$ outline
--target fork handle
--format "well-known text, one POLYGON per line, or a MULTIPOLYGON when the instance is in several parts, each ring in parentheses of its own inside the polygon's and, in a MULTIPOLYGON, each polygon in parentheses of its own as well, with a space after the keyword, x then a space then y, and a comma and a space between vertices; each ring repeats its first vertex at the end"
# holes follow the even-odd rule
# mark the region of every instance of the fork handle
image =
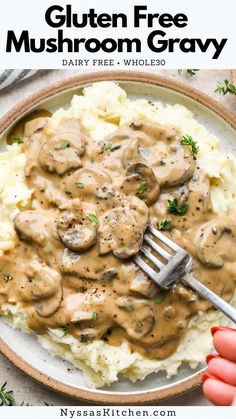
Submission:
POLYGON ((204 299, 208 300, 211 304, 222 312, 230 319, 235 323, 236 323, 236 309, 234 309, 231 305, 224 301, 224 300, 209 289, 200 282, 193 277, 192 275, 187 273, 184 278, 184 282, 191 288, 198 292, 204 299))

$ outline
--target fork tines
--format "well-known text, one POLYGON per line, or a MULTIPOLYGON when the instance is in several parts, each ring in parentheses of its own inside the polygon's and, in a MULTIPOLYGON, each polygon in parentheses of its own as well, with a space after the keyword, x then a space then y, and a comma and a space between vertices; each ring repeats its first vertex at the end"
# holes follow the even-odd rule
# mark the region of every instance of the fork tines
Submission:
POLYGON ((149 276, 156 282, 161 286, 165 288, 169 288, 171 283, 173 286, 173 280, 165 278, 169 275, 173 276, 173 269, 185 258, 187 254, 184 249, 183 249, 159 231, 154 228, 150 225, 148 225, 146 232, 144 235, 142 248, 140 249, 140 253, 144 254, 148 260, 152 262, 152 263, 158 270, 153 269, 150 265, 143 260, 140 255, 136 255, 134 258, 135 263, 149 276), (174 255, 170 253, 166 250, 160 245, 155 242, 150 236, 150 234, 154 236, 162 243, 175 253, 174 255), (145 246, 146 244, 152 249, 156 252, 156 255, 152 254, 145 246), (163 263, 165 259, 166 263, 163 263), (159 258, 161 257, 162 261, 159 258))

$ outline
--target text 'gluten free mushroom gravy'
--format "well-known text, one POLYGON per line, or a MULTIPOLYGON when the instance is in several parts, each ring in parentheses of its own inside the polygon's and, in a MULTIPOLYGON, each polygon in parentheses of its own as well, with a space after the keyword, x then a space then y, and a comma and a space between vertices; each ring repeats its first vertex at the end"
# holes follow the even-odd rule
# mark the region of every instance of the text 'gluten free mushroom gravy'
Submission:
MULTIPOLYGON (((24 312, 29 329, 43 336, 49 331, 60 330, 63 337, 68 335, 79 343, 90 347, 97 342, 102 342, 113 350, 122 346, 131 353, 154 364, 146 374, 157 369, 155 363, 174 355, 184 340, 193 316, 210 308, 210 304, 180 283, 172 290, 163 292, 133 264, 131 256, 138 252, 146 226, 150 222, 154 227, 158 227, 193 255, 195 276, 227 301, 231 300, 235 292, 236 270, 235 222, 232 212, 217 215, 212 206, 211 192, 220 190, 220 185, 210 186, 213 178, 205 164, 201 148, 207 147, 207 130, 205 144, 201 137, 200 124, 193 120, 192 126, 183 128, 175 123, 175 119, 182 111, 184 124, 186 108, 171 107, 165 109, 143 101, 129 101, 123 90, 113 83, 96 83, 85 89, 84 96, 74 97, 71 108, 67 111, 60 110, 51 117, 41 117, 26 123, 23 142, 19 144, 25 156, 25 181, 29 189, 33 191, 31 207, 22 209, 13 219, 16 233, 15 247, 1 255, 0 300, 2 313, 14 305, 24 312), (186 143, 182 139, 191 138, 197 141, 199 148, 194 151, 191 141, 186 143), (197 124, 199 134, 195 137, 194 124, 197 124), (167 121, 171 111, 173 120, 167 121)), ((218 145, 216 140, 212 156, 218 159, 218 145)), ((101 385, 110 380, 105 378, 101 385)), ((233 204, 228 199, 229 207, 233 204)))

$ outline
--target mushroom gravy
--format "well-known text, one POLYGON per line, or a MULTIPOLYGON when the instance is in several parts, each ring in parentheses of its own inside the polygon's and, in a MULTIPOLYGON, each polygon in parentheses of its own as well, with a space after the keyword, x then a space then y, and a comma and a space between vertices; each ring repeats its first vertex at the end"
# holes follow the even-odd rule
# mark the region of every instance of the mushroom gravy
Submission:
POLYGON ((50 328, 62 328, 82 342, 89 342, 100 338, 113 345, 117 345, 126 340, 132 349, 155 359, 164 359, 175 351, 194 314, 209 309, 210 305, 181 283, 168 291, 163 291, 133 264, 131 257, 139 251, 146 226, 150 222, 155 227, 168 220, 169 229, 164 233, 194 256, 194 275, 207 286, 230 302, 235 290, 236 278, 236 224, 234 215, 218 216, 212 212, 210 193, 210 183, 206 174, 198 167, 189 147, 181 145, 177 131, 146 121, 134 121, 131 125, 122 127, 99 143, 88 137, 75 119, 64 120, 56 130, 51 129, 48 117, 40 117, 25 124, 23 148, 26 156, 25 174, 27 185, 34 190, 35 206, 19 213, 14 221, 18 239, 14 250, 5 253, 0 259, 0 304, 2 313, 6 303, 19 304, 25 311, 29 328, 39 334, 50 328), (180 209, 180 214, 170 212, 170 202, 175 201, 180 209))

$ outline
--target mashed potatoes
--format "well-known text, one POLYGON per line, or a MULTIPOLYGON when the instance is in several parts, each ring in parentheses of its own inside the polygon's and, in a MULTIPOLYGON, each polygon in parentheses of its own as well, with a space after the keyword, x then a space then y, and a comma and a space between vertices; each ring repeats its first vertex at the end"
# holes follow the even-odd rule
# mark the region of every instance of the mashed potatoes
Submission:
MULTIPOLYGON (((234 180, 236 173, 236 159, 231 155, 225 155, 220 151, 220 140, 194 119, 192 113, 182 106, 177 104, 173 106, 160 103, 151 103, 142 99, 134 101, 129 100, 124 90, 114 83, 110 82, 101 82, 85 88, 83 96, 74 96, 69 110, 59 109, 53 116, 51 120, 52 128, 56 127, 62 120, 74 117, 80 121, 88 135, 95 141, 100 141, 113 132, 120 126, 141 118, 157 122, 163 125, 174 126, 181 135, 187 134, 192 136, 199 144, 198 164, 208 173, 212 180, 211 194, 214 211, 219 214, 223 214, 236 207, 235 199, 236 187, 234 180)), ((202 361, 211 348, 210 328, 213 324, 225 322, 224 316, 219 312, 211 311, 207 313, 200 313, 192 320, 185 336, 175 353, 165 360, 159 361, 150 360, 137 353, 132 353, 126 343, 118 347, 109 346, 106 342, 99 340, 89 343, 81 343, 72 336, 60 330, 48 330, 48 333, 38 337, 40 344, 53 355, 57 355, 69 361, 83 371, 89 385, 95 387, 100 387, 118 380, 119 373, 133 381, 144 378, 152 372, 166 371, 168 378, 177 373, 178 368, 182 362, 188 362, 193 369, 202 361)), ((0 154, 0 252, 13 248, 15 243, 15 236, 12 218, 22 207, 26 206, 31 197, 32 192, 28 190, 24 182, 24 172, 25 158, 20 145, 7 146, 7 151, 0 154)), ((24 314, 17 307, 7 304, 6 309, 6 319, 15 327, 28 331, 24 314)))
POLYGON ((24 169, 26 160, 24 155, 21 151, 21 147, 16 144, 11 146, 7 146, 7 150, 0 153, 0 255, 5 251, 14 248, 16 236, 13 224, 13 217, 19 212, 19 208, 24 208, 27 204, 31 196, 32 191, 29 190, 26 185, 24 179, 24 169))

